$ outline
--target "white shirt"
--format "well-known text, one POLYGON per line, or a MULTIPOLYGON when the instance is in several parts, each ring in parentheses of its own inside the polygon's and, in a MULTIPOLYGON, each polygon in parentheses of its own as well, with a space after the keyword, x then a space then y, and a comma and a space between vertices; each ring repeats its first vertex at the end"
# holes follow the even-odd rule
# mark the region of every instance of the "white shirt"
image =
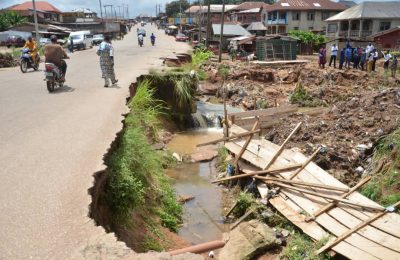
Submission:
POLYGON ((337 46, 332 46, 331 49, 331 55, 337 56, 338 48, 337 46))
POLYGON ((372 45, 368 45, 366 48, 366 52, 368 53, 372 51, 374 48, 374 46, 372 45))
POLYGON ((389 61, 392 57, 393 56, 389 53, 388 53, 384 55, 384 60, 385 62, 389 61))
POLYGON ((375 51, 374 56, 374 58, 378 58, 378 54, 379 55, 377 51, 375 51))
POLYGON ((143 40, 143 35, 141 34, 139 34, 138 38, 139 40, 143 40))

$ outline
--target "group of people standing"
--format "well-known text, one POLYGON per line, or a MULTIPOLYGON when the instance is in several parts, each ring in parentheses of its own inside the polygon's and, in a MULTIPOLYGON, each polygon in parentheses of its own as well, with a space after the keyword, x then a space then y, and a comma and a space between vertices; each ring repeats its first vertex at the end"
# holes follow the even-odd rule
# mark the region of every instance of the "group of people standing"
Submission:
MULTIPOLYGON (((339 69, 350 69, 352 66, 354 70, 355 69, 367 70, 369 74, 370 73, 376 70, 376 61, 378 60, 379 56, 378 50, 370 43, 364 48, 360 46, 353 48, 348 40, 345 47, 340 50, 335 44, 332 45, 331 50, 331 55, 329 63, 329 66, 332 66, 332 62, 335 69, 336 67, 336 61, 339 53, 339 69)), ((389 49, 383 54, 384 60, 384 65, 385 75, 386 77, 390 66, 391 72, 391 76, 395 77, 396 72, 398 63, 397 55, 391 55, 389 49)), ((319 51, 319 68, 325 68, 326 60, 326 50, 324 46, 322 46, 319 51)))

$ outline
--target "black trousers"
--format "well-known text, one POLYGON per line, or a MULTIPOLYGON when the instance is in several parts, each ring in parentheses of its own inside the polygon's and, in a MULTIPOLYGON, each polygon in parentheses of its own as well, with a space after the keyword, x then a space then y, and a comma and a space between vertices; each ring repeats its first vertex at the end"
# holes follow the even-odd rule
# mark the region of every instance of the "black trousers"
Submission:
POLYGON ((373 57, 372 70, 373 71, 375 71, 376 65, 376 60, 378 59, 374 58, 373 57))
POLYGON ((67 69, 67 65, 65 61, 66 60, 61 60, 61 64, 60 69, 62 72, 64 76, 65 77, 67 69))
POLYGON ((330 67, 333 60, 334 66, 336 69, 336 55, 331 55, 329 65, 330 67))

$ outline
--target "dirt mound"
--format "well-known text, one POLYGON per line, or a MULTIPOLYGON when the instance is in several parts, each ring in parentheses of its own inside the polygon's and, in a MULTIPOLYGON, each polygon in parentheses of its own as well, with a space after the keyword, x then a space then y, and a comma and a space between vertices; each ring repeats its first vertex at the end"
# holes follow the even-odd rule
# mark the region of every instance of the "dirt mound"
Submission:
POLYGON ((0 53, 0 68, 12 67, 17 66, 17 63, 10 53, 0 53))

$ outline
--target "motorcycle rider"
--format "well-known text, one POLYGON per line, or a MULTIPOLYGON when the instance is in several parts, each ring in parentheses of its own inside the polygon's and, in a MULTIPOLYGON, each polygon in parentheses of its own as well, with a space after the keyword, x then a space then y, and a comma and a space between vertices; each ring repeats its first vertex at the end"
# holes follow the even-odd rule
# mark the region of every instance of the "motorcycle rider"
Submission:
POLYGON ((152 33, 150 37, 152 45, 154 45, 155 44, 155 40, 156 38, 154 34, 152 33))
POLYGON ((36 43, 31 36, 29 36, 27 42, 26 40, 24 47, 22 48, 26 48, 29 49, 31 57, 33 63, 37 63, 38 62, 37 47, 36 43))
POLYGON ((60 46, 57 42, 57 38, 54 34, 50 37, 51 41, 51 44, 46 45, 44 50, 45 60, 46 63, 52 63, 59 67, 62 72, 62 78, 61 80, 65 81, 65 77, 67 68, 67 64, 66 63, 63 59, 69 58, 62 46, 60 46))
POLYGON ((139 32, 138 38, 138 42, 139 46, 142 45, 143 45, 143 39, 144 39, 142 34, 140 33, 139 32))

